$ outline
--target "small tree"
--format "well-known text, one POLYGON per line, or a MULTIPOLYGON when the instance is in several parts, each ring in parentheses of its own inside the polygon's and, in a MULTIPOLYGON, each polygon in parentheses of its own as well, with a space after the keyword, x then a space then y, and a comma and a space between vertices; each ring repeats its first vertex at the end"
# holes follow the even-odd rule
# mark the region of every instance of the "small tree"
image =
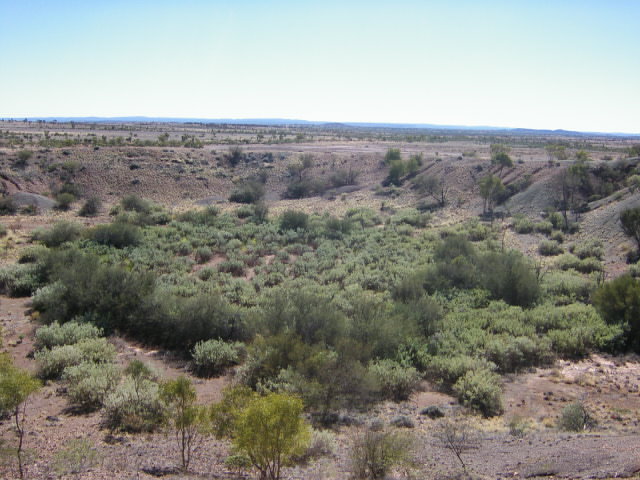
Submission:
POLYGON ((389 148, 386 153, 384 159, 384 163, 387 165, 395 161, 400 161, 401 159, 401 154, 400 149, 396 148, 389 148))
POLYGON ((273 393, 252 399, 238 416, 235 426, 235 432, 233 440, 234 446, 240 451, 246 454, 255 468, 259 471, 261 480, 279 480, 281 473, 281 468, 287 465, 297 456, 303 453, 307 448, 310 438, 310 428, 302 418, 303 404, 299 398, 285 394, 273 393))
POLYGON ((640 282, 630 275, 624 275, 602 285, 593 295, 593 303, 607 324, 622 326, 626 339, 627 346, 634 349, 635 351, 640 352, 640 282))
POLYGON ((386 179, 386 183, 398 186, 402 185, 402 177, 406 172, 406 167, 405 163, 401 160, 395 160, 390 163, 389 173, 386 179))
POLYGON ((0 412, 7 412, 12 416, 15 426, 18 439, 18 443, 15 452, 18 465, 20 479, 24 478, 24 468, 23 449, 25 433, 26 405, 28 398, 41 387, 39 381, 32 376, 28 372, 15 367, 6 356, 0 359, 0 412))
POLYGON ((170 423, 175 431, 176 439, 181 452, 181 456, 182 468, 187 471, 205 418, 204 408, 194 405, 197 396, 194 388, 190 380, 183 376, 174 380, 168 381, 162 387, 161 395, 172 411, 169 417, 170 423))
POLYGON ((627 209, 620 214, 620 220, 623 230, 625 234, 631 237, 635 240, 639 250, 640 250, 640 206, 635 208, 627 209))
POLYGON ((434 176, 426 175, 421 175, 416 180, 415 184, 417 189, 422 193, 428 195, 438 202, 438 204, 442 207, 446 206, 448 191, 448 187, 445 182, 443 177, 441 180, 434 176))
POLYGON ((503 151, 497 153, 493 156, 491 161, 492 165, 496 165, 499 169, 499 176, 502 176, 502 172, 504 168, 510 168, 514 166, 513 161, 509 155, 503 151))
POLYGON ((491 174, 482 178, 479 183, 480 189, 480 194, 484 201, 483 208, 483 213, 493 213, 493 209, 500 195, 504 192, 505 188, 500 178, 497 176, 491 174))
POLYGON ((234 167, 240 163, 245 157, 243 150, 238 146, 232 146, 229 150, 225 156, 227 160, 231 167, 234 167))

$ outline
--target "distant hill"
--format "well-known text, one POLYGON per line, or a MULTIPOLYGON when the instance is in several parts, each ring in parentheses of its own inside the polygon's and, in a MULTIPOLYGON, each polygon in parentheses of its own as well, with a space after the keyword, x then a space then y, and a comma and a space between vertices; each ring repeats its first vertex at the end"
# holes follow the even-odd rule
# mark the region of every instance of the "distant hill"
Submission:
POLYGON ((346 128, 383 128, 442 131, 468 131, 476 133, 483 133, 509 135, 540 135, 571 136, 609 136, 640 137, 640 133, 604 132, 584 132, 559 129, 555 130, 545 129, 512 128, 489 126, 446 125, 419 123, 386 123, 364 122, 343 122, 313 121, 297 119, 271 118, 186 118, 164 117, 125 116, 121 117, 26 117, 30 121, 63 122, 74 122, 110 123, 114 122, 121 123, 137 122, 144 123, 187 123, 224 124, 270 126, 316 126, 335 129, 346 128))

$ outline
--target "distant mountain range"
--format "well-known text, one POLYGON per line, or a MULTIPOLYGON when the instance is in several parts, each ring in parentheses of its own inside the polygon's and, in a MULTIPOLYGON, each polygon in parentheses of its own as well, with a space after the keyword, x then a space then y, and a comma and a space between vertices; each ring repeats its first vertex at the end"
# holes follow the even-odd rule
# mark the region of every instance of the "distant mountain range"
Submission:
MULTIPOLYGON (((446 125, 415 123, 385 123, 363 122, 332 122, 277 118, 247 118, 241 119, 221 118, 217 119, 201 118, 148 117, 142 116, 125 116, 123 117, 27 117, 29 121, 66 122, 99 122, 103 123, 116 122, 165 123, 202 123, 248 125, 271 126, 317 126, 331 128, 384 128, 428 130, 469 131, 476 133, 483 132, 497 134, 528 135, 588 136, 596 135, 609 136, 640 137, 640 133, 604 132, 580 132, 582 131, 516 128, 485 126, 446 125)), ((18 121, 25 118, 13 118, 18 121)))

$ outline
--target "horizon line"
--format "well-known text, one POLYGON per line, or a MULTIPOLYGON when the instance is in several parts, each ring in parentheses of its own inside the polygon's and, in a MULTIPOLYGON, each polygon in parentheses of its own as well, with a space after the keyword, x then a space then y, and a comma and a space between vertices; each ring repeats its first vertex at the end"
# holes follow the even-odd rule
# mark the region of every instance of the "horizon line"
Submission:
POLYGON ((437 129, 487 131, 516 131, 520 130, 553 134, 553 133, 570 134, 620 136, 628 136, 633 137, 640 136, 640 133, 581 130, 521 127, 513 127, 482 125, 439 124, 410 122, 377 122, 355 121, 332 121, 312 120, 278 117, 243 117, 239 118, 227 117, 214 118, 200 117, 180 117, 135 115, 101 116, 10 116, 0 115, 0 121, 48 121, 65 122, 82 121, 103 122, 107 121, 120 122, 127 121, 131 122, 174 123, 203 123, 207 122, 228 124, 254 122, 258 125, 262 122, 268 122, 272 125, 296 125, 303 126, 307 125, 318 126, 336 124, 344 125, 350 127, 370 127, 432 129, 437 129))

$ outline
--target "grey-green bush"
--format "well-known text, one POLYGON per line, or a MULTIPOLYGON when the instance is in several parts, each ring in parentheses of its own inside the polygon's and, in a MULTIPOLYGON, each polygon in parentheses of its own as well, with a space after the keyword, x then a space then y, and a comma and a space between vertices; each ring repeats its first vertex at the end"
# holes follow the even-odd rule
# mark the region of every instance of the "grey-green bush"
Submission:
POLYGON ((132 432, 153 431, 163 423, 166 413, 166 407, 160 398, 159 385, 155 382, 148 380, 136 381, 130 377, 126 377, 118 387, 106 397, 104 404, 104 416, 106 425, 112 430, 116 430, 132 432))
POLYGON ((557 426, 562 430, 576 432, 583 431, 594 426, 595 422, 585 407, 581 402, 575 402, 563 408, 557 426))
POLYGON ((557 241, 553 240, 544 240, 539 244, 538 251, 541 255, 548 256, 553 256, 561 254, 564 251, 562 247, 557 241))
POLYGON ((39 327, 35 333, 35 340, 34 345, 37 350, 48 349, 58 346, 75 344, 83 340, 101 337, 103 333, 101 329, 89 323, 79 323, 72 321, 61 325, 57 321, 50 325, 39 327))
POLYGON ((503 412, 502 395, 499 375, 484 369, 469 371, 454 384, 453 389, 460 403, 469 408, 480 412, 483 416, 488 417, 499 415, 503 412))
POLYGON ((69 367, 64 370, 62 378, 68 384, 67 393, 70 401, 73 405, 85 410, 93 410, 101 407, 107 395, 114 390, 120 378, 121 373, 119 369, 116 365, 109 363, 98 364, 90 362, 84 362, 78 365, 69 367))
POLYGON ((381 392, 384 397, 399 401, 406 400, 414 390, 418 387, 421 377, 416 368, 404 366, 397 362, 389 359, 380 360, 372 362, 369 366, 369 371, 379 386, 381 392))
POLYGON ((244 346, 242 343, 230 343, 215 339, 209 340, 196 343, 192 352, 193 366, 194 371, 199 375, 204 376, 211 376, 222 373, 225 369, 238 363, 244 346))

